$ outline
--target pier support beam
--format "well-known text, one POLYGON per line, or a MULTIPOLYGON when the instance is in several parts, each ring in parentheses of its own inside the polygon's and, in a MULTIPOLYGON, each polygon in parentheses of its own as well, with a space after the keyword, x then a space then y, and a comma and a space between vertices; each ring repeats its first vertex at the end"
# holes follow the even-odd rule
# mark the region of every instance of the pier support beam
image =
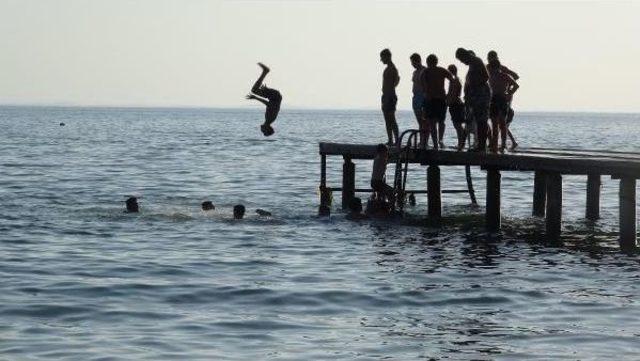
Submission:
POLYGON ((637 245, 636 234, 636 179, 624 177, 620 179, 619 202, 619 217, 620 221, 619 225, 620 229, 620 248, 627 251, 636 249, 637 245))
POLYGON ((597 174, 589 174, 587 179, 586 200, 586 219, 591 220, 595 220, 599 219, 600 203, 601 175, 597 174))
POLYGON ((345 157, 343 166, 342 189, 342 209, 347 209, 351 200, 355 195, 355 165, 350 158, 345 157))
POLYGON ((546 199, 547 197, 546 184, 547 176, 544 172, 540 171, 536 171, 534 177, 534 185, 533 204, 533 208, 532 215, 537 217, 541 217, 545 216, 546 199))
POLYGON ((499 170, 495 169, 488 169, 487 172, 486 201, 486 227, 488 231, 493 232, 499 231, 501 227, 501 211, 500 207, 501 201, 501 175, 499 170))
POLYGON ((562 223, 562 176, 558 173, 552 173, 547 176, 546 184, 547 183, 546 226, 546 235, 549 240, 557 240, 560 238, 562 223))
POLYGON ((440 170, 439 166, 435 165, 430 165, 427 169, 427 181, 428 203, 428 215, 429 219, 437 221, 441 218, 441 195, 440 170))
POLYGON ((320 206, 330 206, 331 200, 331 193, 327 190, 326 183, 326 155, 322 154, 321 157, 321 166, 320 189, 320 206))

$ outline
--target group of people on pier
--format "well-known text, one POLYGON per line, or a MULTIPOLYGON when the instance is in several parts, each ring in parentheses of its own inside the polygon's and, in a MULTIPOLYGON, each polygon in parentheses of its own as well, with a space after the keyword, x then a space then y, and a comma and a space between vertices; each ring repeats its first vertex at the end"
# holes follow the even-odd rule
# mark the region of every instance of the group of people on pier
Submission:
MULTIPOLYGON (((426 149, 431 137, 433 149, 437 150, 445 146, 443 141, 447 107, 457 135, 457 150, 463 150, 468 135, 473 135, 474 142, 469 149, 476 151, 485 151, 488 139, 491 152, 505 151, 509 136, 512 150, 518 145, 509 129, 514 113, 511 104, 513 95, 519 87, 517 81, 519 75, 502 65, 495 51, 489 51, 487 58, 487 66, 473 51, 458 47, 455 54, 456 58, 468 67, 463 87, 458 75, 456 66, 452 64, 445 68, 438 65, 438 57, 434 54, 427 55, 426 66, 422 64, 421 56, 415 52, 409 58, 414 70, 412 77, 413 89, 412 106, 420 131, 419 146, 426 149), (448 80, 448 88, 445 92, 445 80, 448 80), (461 97, 464 89, 464 102, 461 97), (487 123, 491 119, 491 126, 487 123)), ((400 80, 398 71, 392 60, 392 55, 390 49, 385 49, 380 52, 380 61, 387 66, 383 72, 381 105, 388 137, 388 145, 395 145, 399 140, 399 131, 395 116, 397 101, 396 88, 400 80)))

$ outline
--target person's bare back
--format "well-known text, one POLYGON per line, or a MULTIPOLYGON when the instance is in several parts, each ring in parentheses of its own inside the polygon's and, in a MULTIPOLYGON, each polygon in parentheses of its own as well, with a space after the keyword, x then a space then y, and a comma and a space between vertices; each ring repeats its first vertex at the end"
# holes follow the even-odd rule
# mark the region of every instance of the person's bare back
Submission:
POLYGON ((433 67, 426 67, 423 72, 423 87, 425 90, 426 97, 429 99, 445 99, 447 95, 445 89, 445 79, 453 80, 453 77, 447 69, 437 66, 433 67))
POLYGON ((399 74, 394 64, 390 62, 387 66, 383 72, 383 76, 382 91, 383 95, 395 94, 395 89, 399 83, 399 74))

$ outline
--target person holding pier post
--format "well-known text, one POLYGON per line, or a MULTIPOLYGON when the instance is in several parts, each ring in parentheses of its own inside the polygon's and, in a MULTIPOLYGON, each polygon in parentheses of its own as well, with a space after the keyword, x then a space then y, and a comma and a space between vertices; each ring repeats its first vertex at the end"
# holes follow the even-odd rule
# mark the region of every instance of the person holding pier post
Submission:
POLYGON ((447 100, 451 93, 451 84, 453 77, 447 69, 438 66, 438 59, 436 55, 430 54, 426 59, 427 66, 424 70, 422 80, 425 93, 425 114, 435 150, 445 146, 442 140, 444 135, 447 104, 447 100), (449 92, 445 94, 445 89, 444 85, 445 79, 449 79, 449 92))
POLYGON ((501 70, 501 65, 498 59, 494 59, 486 66, 489 72, 492 95, 490 107, 490 115, 492 123, 491 151, 498 152, 498 131, 501 136, 501 144, 500 151, 503 153, 506 147, 507 129, 506 118, 508 114, 509 106, 509 99, 519 87, 515 80, 509 75, 501 70))
POLYGON ((485 151, 488 131, 488 123, 489 108, 491 97, 491 89, 488 82, 489 78, 488 72, 483 61, 472 52, 463 48, 456 49, 456 58, 469 67, 465 82, 465 101, 470 113, 477 125, 477 131, 478 143, 474 151, 485 151))
POLYGON ((267 66, 261 63, 257 63, 262 69, 262 73, 251 89, 251 93, 246 96, 246 99, 252 100, 256 100, 262 103, 266 106, 265 117, 265 121, 260 128, 262 132, 265 136, 269 136, 273 135, 275 131, 271 125, 276 119, 279 113, 282 100, 282 96, 278 90, 270 88, 263 84, 264 79, 270 70, 267 66))
POLYGON ((388 160, 388 153, 389 151, 387 146, 383 144, 378 144, 376 148, 376 154, 373 161, 373 164, 371 180, 371 186, 374 192, 381 194, 392 206, 395 204, 394 189, 386 183, 385 179, 388 160))
POLYGON ((389 49, 383 49, 380 53, 380 61, 387 66, 383 72, 381 107, 385 121, 386 129, 388 137, 388 145, 392 145, 397 142, 399 135, 398 127, 395 116, 397 98, 395 89, 399 83, 400 78, 397 69, 392 61, 392 55, 389 49))
POLYGON ((422 76, 425 69, 421 62, 421 58, 419 54, 415 53, 410 56, 411 65, 415 68, 412 78, 413 87, 412 90, 413 94, 412 101, 412 107, 418 124, 418 128, 420 132, 419 145, 420 148, 426 148, 428 141, 428 137, 429 131, 423 109, 425 100, 425 96, 422 81, 422 76))
POLYGON ((450 83, 450 95, 448 100, 449 111, 454 128, 455 128, 458 140, 457 149, 459 151, 463 149, 466 141, 465 114, 465 108, 461 98, 462 85, 457 75, 457 67, 452 64, 448 66, 449 72, 453 75, 453 79, 450 83))

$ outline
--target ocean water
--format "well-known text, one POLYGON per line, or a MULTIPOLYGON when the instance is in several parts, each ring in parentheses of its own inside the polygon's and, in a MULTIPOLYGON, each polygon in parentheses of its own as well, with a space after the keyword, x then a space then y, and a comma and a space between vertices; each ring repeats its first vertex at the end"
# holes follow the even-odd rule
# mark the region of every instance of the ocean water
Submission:
MULTIPOLYGON (((346 221, 336 196, 332 218, 317 218, 319 171, 318 141, 375 143, 385 139, 382 117, 377 111, 283 111, 275 126, 277 135, 265 139, 260 133, 261 109, 229 110, 2 107, 0 115, 0 359, 5 360, 493 360, 603 360, 637 360, 640 356, 640 257, 617 251, 617 182, 603 177, 601 220, 594 223, 584 221, 586 177, 564 177, 564 246, 545 243, 543 220, 530 218, 533 176, 529 173, 503 172, 504 231, 497 235, 484 234, 482 208, 472 208, 465 193, 443 196, 444 227, 432 229, 419 224, 427 209, 422 194, 406 222, 346 221), (129 194, 140 197, 141 214, 123 214, 124 201, 129 194), (247 205, 246 220, 230 220, 233 204, 247 205), (216 203, 216 211, 206 215, 199 207, 205 199, 216 203), (253 213, 256 208, 268 209, 274 216, 262 219, 253 213)), ((519 113, 512 128, 522 146, 563 147, 639 151, 640 115, 519 113)), ((463 168, 443 167, 443 189, 465 189, 463 168)), ((339 186, 341 158, 329 158, 329 185, 339 186)), ((410 170, 409 189, 424 186, 425 169, 417 166, 410 170)), ((371 163, 356 162, 358 187, 366 187, 371 163)), ((480 205, 484 203, 484 171, 472 170, 480 205)), ((415 126, 411 113, 399 112, 402 129, 415 126)), ((453 145, 452 127, 448 122, 447 143, 453 145)))

